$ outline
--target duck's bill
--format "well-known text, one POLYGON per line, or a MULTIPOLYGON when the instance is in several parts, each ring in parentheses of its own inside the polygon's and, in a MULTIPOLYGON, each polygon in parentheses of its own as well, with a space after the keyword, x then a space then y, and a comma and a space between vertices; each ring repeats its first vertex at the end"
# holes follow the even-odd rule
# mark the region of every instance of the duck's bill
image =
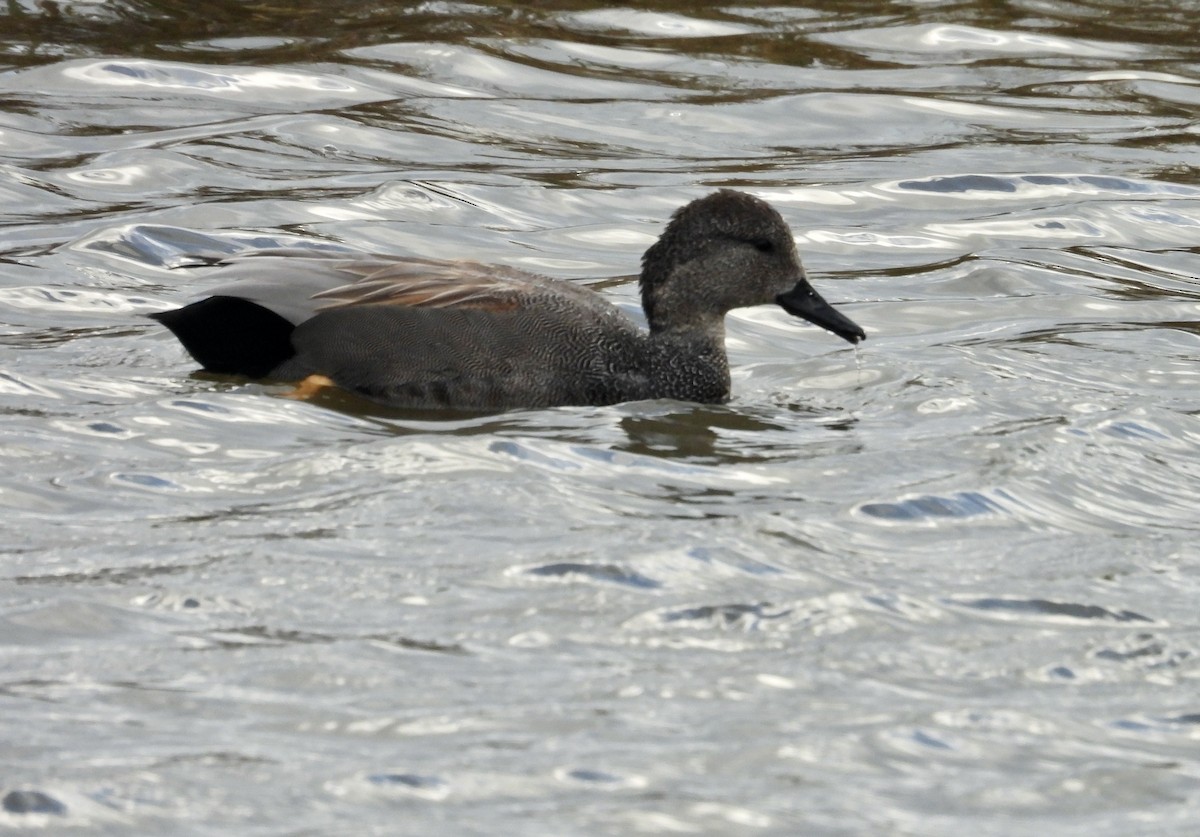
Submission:
POLYGON ((793 289, 777 296, 775 301, 789 313, 815 324, 852 343, 867 339, 864 330, 850 319, 840 313, 821 297, 807 282, 802 280, 798 282, 793 289))

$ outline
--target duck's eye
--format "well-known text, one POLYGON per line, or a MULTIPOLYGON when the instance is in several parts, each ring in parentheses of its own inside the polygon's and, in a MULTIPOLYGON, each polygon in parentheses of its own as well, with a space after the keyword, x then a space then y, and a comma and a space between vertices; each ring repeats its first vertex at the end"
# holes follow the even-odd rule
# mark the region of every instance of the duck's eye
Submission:
POLYGON ((766 253, 774 252, 775 246, 771 240, 764 238, 750 239, 750 242, 759 252, 766 253))

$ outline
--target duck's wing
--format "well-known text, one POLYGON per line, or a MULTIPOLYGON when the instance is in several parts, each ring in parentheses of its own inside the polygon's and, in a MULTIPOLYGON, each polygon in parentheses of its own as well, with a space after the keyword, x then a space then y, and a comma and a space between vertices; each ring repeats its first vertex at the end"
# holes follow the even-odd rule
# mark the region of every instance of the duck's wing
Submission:
POLYGON ((379 256, 356 257, 337 253, 270 250, 241 255, 221 262, 219 275, 225 282, 206 291, 205 296, 235 297, 260 305, 297 325, 328 309, 374 305, 387 305, 416 308, 465 308, 502 312, 554 298, 569 299, 572 306, 590 307, 609 304, 592 291, 564 281, 551 279, 514 268, 473 262, 379 256))
POLYGON ((434 262, 408 259, 385 263, 372 260, 342 265, 343 273, 355 274, 355 280, 314 295, 321 308, 290 335, 295 355, 274 370, 274 377, 293 379, 319 373, 342 388, 393 406, 493 408, 603 402, 617 397, 598 390, 618 346, 636 345, 637 328, 631 320, 599 294, 577 285, 513 269, 466 262, 434 262))
POLYGON ((541 296, 566 295, 575 296, 574 289, 569 285, 515 269, 466 261, 444 261, 409 258, 388 260, 368 259, 339 264, 339 272, 353 278, 344 284, 313 294, 318 310, 369 305, 387 305, 417 308, 466 308, 498 312, 512 310, 541 296))

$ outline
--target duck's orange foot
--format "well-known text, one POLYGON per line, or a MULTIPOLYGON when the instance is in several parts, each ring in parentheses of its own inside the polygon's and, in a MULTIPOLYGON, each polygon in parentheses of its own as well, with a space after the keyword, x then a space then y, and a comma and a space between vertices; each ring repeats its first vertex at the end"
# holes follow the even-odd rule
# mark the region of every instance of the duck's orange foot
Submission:
POLYGON ((298 400, 307 400, 316 396, 324 389, 328 387, 336 386, 333 380, 322 374, 313 374, 300 381, 292 391, 285 393, 282 397, 298 400))

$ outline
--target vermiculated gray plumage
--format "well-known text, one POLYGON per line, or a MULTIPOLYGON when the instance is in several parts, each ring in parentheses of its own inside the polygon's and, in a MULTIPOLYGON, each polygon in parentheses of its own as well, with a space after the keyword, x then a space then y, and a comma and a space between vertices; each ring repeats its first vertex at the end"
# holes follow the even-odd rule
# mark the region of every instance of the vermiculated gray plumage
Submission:
POLYGON ((323 374, 343 389, 398 407, 491 409, 613 403, 654 397, 714 403, 728 399, 730 379, 724 344, 724 316, 732 308, 774 303, 853 342, 866 338, 862 330, 823 301, 807 283, 788 226, 770 205, 744 193, 722 190, 678 209, 660 239, 645 253, 640 281, 649 334, 597 293, 581 286, 511 268, 466 262, 293 250, 257 251, 228 258, 217 268, 228 281, 195 304, 151 315, 172 330, 195 359, 208 371, 287 381, 323 374))

